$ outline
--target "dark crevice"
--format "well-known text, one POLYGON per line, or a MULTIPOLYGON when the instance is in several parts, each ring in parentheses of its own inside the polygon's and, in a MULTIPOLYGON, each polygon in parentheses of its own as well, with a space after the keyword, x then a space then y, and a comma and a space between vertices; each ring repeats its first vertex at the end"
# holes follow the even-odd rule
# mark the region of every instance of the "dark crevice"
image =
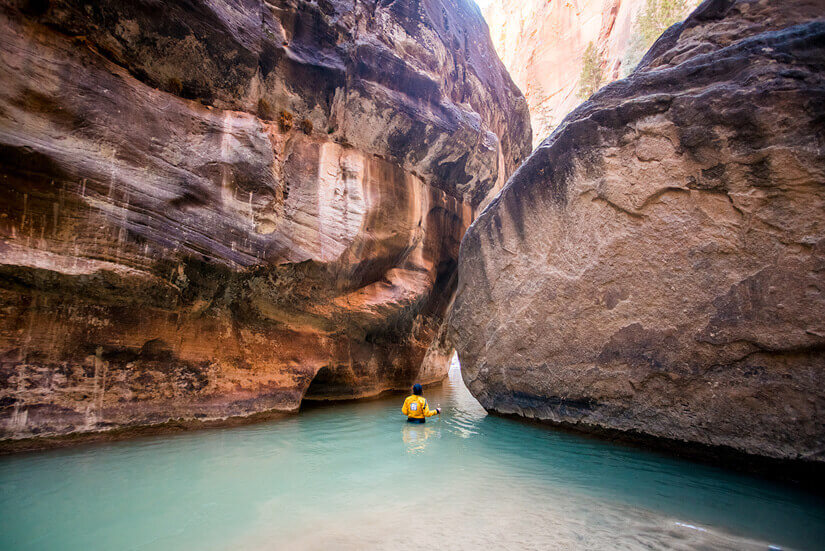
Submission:
POLYGON ((318 371, 312 380, 304 395, 303 400, 316 401, 333 400, 345 395, 352 394, 352 387, 341 377, 337 375, 334 369, 330 366, 323 366, 318 371))

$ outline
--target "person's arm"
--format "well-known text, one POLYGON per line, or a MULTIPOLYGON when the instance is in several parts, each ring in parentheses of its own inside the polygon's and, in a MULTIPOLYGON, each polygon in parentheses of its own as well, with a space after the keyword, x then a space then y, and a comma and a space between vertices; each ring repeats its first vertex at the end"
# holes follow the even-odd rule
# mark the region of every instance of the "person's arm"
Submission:
POLYGON ((407 400, 405 400, 403 405, 402 408, 402 413, 405 415, 409 416, 409 407, 408 409, 409 401, 407 400))
POLYGON ((424 414, 426 417, 430 417, 435 415, 440 414, 440 408, 436 408, 435 410, 430 410, 428 406, 428 404, 425 399, 424 406, 424 414))

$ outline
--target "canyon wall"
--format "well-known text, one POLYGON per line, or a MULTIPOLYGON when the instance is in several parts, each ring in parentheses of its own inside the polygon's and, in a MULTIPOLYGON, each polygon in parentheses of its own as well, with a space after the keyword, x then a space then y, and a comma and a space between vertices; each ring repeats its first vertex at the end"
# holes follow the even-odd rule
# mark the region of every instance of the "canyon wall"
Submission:
POLYGON ((488 410, 540 419, 580 429, 712 446, 775 458, 825 462, 825 13, 821 0, 763 1, 707 0, 683 23, 665 31, 629 78, 608 85, 568 116, 513 175, 503 190, 471 226, 461 244, 458 290, 450 320, 467 387, 488 410))
MULTIPOLYGON (((628 51, 637 46, 636 42, 643 40, 636 27, 637 18, 654 0, 491 0, 484 4, 483 12, 490 26, 492 39, 498 53, 516 83, 524 93, 530 108, 534 145, 538 145, 562 120, 571 111, 585 99, 580 96, 581 78, 589 47, 592 43, 594 58, 598 58, 597 63, 602 85, 613 81, 628 73, 634 67, 622 67, 636 62, 627 58, 628 51)), ((685 7, 695 6, 699 0, 683 0, 685 7)))
POLYGON ((448 371, 448 347, 437 337, 454 287, 459 241, 475 214, 529 152, 531 136, 526 103, 497 58, 478 8, 468 0, 360 1, 257 0, 169 2, 152 1, 7 0, 0 3, 0 175, 0 438, 40 436, 164 422, 170 418, 211 419, 269 411, 295 411, 303 398, 353 398, 440 379, 448 371))

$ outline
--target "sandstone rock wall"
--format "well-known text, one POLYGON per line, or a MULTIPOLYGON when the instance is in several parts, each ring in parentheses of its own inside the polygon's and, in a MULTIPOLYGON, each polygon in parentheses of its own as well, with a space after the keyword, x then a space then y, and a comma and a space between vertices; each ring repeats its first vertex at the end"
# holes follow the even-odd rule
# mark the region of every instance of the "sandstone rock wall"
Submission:
POLYGON ((583 59, 588 44, 592 43, 603 59, 605 83, 618 79, 622 59, 630 40, 634 19, 644 5, 646 0, 503 0, 492 1, 485 5, 484 14, 490 26, 492 38, 496 49, 515 82, 524 93, 530 108, 534 144, 538 145, 582 100, 578 95, 583 59))
POLYGON ((458 288, 451 323, 466 383, 485 408, 592 430, 605 429, 729 448, 768 457, 825 461, 825 91, 825 14, 822 1, 794 0, 785 2, 709 0, 658 40, 631 78, 608 85, 570 115, 509 180, 504 189, 472 225, 461 244, 458 288))
MULTIPOLYGON (((646 37, 639 27, 639 20, 647 10, 658 7, 657 16, 672 15, 662 7, 667 3, 680 20, 696 7, 700 0, 490 0, 484 4, 483 12, 490 26, 495 47, 515 82, 524 93, 530 108, 534 147, 536 146, 560 124, 564 117, 583 101, 580 90, 584 66, 587 61, 588 47, 592 45, 600 75, 600 85, 605 85, 630 73, 657 35, 646 37)), ((658 25, 662 23, 656 17, 652 17, 658 25)), ((664 30, 668 25, 655 28, 664 30)))
MULTIPOLYGON (((417 376, 453 292, 459 240, 478 209, 530 151, 530 128, 525 102, 496 57, 478 9, 468 1, 415 0, 411 2, 263 0, 171 2, 138 1, 10 0, 0 3, 0 175, 0 437, 17 437, 97 430, 123 425, 157 423, 175 417, 210 419, 269 410, 295 410, 308 389, 314 398, 350 398, 406 386, 417 376)), ((449 366, 435 351, 422 373, 427 382, 441 378, 449 366)))

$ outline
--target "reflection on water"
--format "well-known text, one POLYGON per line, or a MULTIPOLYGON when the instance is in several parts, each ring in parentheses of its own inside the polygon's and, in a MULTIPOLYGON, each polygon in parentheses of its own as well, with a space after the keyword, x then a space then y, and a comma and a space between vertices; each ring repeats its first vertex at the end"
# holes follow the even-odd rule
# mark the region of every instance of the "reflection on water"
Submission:
POLYGON ((819 496, 726 471, 487 415, 465 389, 456 366, 443 388, 425 389, 427 400, 444 411, 423 425, 407 424, 400 411, 403 395, 367 402, 314 407, 291 419, 249 426, 0 458, 0 549, 383 549, 410 545, 447 549, 507 548, 525 549, 766 549, 770 543, 785 548, 818 549, 825 540, 825 504, 819 496))
POLYGON ((428 439, 435 433, 436 429, 427 424, 417 424, 405 423, 402 427, 402 440, 406 445, 408 453, 416 453, 424 451, 428 439))

